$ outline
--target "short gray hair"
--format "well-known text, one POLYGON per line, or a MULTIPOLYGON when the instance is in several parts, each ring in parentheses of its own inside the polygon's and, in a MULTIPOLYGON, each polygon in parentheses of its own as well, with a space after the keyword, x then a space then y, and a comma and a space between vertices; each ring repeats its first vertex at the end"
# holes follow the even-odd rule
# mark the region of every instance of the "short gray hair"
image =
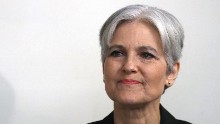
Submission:
POLYGON ((141 20, 146 21, 152 24, 158 31, 160 35, 162 43, 163 49, 168 67, 167 68, 168 73, 173 71, 173 65, 180 59, 183 46, 184 34, 183 28, 182 27, 180 23, 173 15, 169 13, 164 10, 158 8, 145 5, 129 5, 117 11, 110 16, 106 21, 102 27, 100 33, 100 35, 99 40, 100 38, 101 51, 102 63, 104 63, 107 53, 106 53, 109 47, 111 40, 116 29, 119 24, 125 21, 130 21, 141 20))

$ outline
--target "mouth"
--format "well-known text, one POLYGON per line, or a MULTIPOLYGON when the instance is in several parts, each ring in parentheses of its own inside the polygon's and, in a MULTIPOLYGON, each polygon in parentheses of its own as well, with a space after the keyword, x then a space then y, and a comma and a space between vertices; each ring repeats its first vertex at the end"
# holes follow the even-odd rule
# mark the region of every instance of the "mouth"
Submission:
POLYGON ((134 84, 138 84, 142 83, 136 80, 130 79, 123 79, 119 81, 119 83, 124 84, 130 85, 134 84))

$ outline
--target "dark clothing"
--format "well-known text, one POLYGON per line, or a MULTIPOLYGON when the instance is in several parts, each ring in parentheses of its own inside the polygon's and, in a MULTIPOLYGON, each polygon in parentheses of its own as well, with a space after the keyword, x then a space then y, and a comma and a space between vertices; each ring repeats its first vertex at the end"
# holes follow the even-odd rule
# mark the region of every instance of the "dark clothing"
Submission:
MULTIPOLYGON (((184 121, 175 119, 175 117, 170 114, 161 104, 160 107, 160 115, 161 117, 160 124, 191 124, 191 123, 184 121)), ((102 120, 90 123, 88 124, 114 124, 114 114, 112 111, 109 115, 102 120)))

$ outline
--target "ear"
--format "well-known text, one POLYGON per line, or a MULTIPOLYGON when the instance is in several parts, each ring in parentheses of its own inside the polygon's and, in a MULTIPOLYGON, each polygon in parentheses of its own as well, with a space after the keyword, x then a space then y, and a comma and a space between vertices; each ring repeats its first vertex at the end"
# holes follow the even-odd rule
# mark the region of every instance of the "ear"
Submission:
POLYGON ((174 82, 178 75, 180 67, 180 62, 179 61, 177 62, 173 65, 173 69, 172 72, 169 73, 167 77, 166 86, 167 87, 171 87, 174 83, 174 82))

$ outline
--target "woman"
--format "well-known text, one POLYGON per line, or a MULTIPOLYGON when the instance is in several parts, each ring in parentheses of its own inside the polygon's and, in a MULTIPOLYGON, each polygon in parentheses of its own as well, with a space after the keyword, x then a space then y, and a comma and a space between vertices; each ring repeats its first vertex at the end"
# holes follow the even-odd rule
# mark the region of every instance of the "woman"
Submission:
POLYGON ((180 65, 179 59, 180 59, 183 46, 184 33, 181 25, 174 16, 163 10, 153 7, 142 5, 131 5, 119 10, 109 17, 103 26, 100 32, 100 40, 103 69, 105 88, 108 95, 114 102, 114 111, 104 119, 91 124, 189 124, 188 122, 175 119, 160 103, 161 97, 165 90, 173 85, 179 71, 180 65))

